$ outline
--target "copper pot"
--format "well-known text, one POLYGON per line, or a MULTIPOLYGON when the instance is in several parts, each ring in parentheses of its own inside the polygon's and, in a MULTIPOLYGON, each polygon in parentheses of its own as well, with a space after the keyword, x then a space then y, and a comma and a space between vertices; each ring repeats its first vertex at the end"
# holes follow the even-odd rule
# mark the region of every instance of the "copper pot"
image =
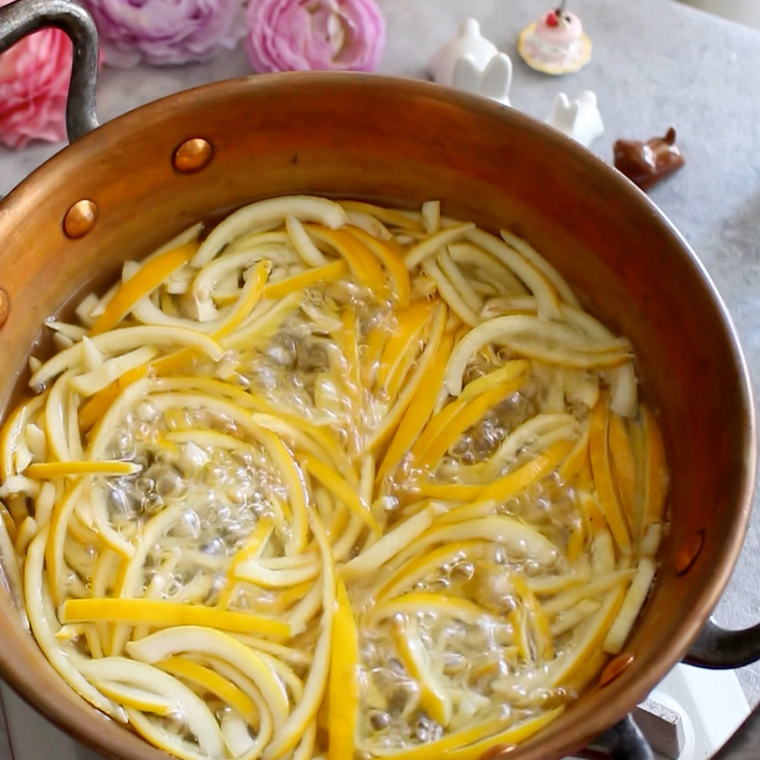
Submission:
MULTIPOLYGON (((634 663, 608 685, 596 684, 545 730, 509 754, 515 760, 554 760, 577 750, 618 722, 683 658, 705 628, 691 658, 709 666, 738 666, 760 656, 757 631, 727 634, 708 622, 739 554, 751 507, 756 454, 754 409, 745 361, 725 306, 694 253, 648 198, 622 176, 563 135, 518 112, 483 99, 423 82, 353 74, 285 74, 250 77, 206 86, 155 102, 84 134, 94 126, 95 32, 90 18, 70 0, 21 0, 0 10, 0 50, 39 26, 55 24, 75 36, 77 51, 68 125, 72 143, 28 178, 0 204, 0 295, 10 309, 0 334, 5 371, 0 379, 0 408, 7 410, 47 316, 64 312, 73 299, 116 278, 123 260, 141 256, 195 221, 219 215, 262 197, 305 192, 417 207, 427 199, 440 198, 447 213, 492 229, 505 225, 527 239, 562 272, 593 314, 634 341, 645 393, 660 413, 672 478, 671 531, 664 546, 657 585, 627 646, 634 663)), ((166 756, 86 704, 56 675, 26 631, 4 585, 0 583, 0 675, 47 718, 99 752, 115 758, 158 760, 166 756)))

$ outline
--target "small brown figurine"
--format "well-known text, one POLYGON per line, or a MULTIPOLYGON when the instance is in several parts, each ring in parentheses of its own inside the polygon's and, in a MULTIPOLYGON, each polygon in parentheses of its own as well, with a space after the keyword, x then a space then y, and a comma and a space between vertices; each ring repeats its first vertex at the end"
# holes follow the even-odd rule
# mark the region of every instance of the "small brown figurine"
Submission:
POLYGON ((643 190, 647 190, 658 181, 684 165, 685 161, 679 149, 675 144, 676 134, 675 129, 671 127, 664 138, 653 138, 646 142, 627 140, 617 140, 614 145, 614 166, 643 190))

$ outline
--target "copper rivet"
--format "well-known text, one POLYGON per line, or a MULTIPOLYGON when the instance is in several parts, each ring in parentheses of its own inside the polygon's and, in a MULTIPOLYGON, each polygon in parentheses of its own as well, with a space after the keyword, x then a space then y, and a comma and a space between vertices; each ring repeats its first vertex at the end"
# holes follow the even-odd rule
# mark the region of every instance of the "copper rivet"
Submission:
POLYGON ((95 203, 90 200, 85 199, 79 201, 69 208, 64 218, 63 226, 65 234, 72 239, 77 239, 82 237, 89 233, 95 224, 98 216, 98 209, 95 203))
POLYGON ((678 575, 684 574, 691 568, 703 546, 704 542, 704 533, 700 530, 689 537, 678 552, 676 560, 676 571, 678 575))
POLYGON ((186 141, 180 145, 174 153, 173 164, 177 171, 185 173, 197 171, 206 166, 211 159, 212 155, 212 149, 211 145, 207 140, 200 138, 195 138, 186 141))
POLYGON ((10 298, 6 290, 0 287, 0 328, 4 325, 8 318, 10 310, 10 298))
POLYGON ((634 654, 630 653, 624 653, 611 660, 604 668, 600 676, 600 685, 603 687, 607 686, 625 671, 633 662, 635 658, 634 654))
POLYGON ((487 750, 480 756, 480 760, 495 760, 513 751, 516 745, 512 744, 502 744, 504 743, 495 745, 487 750))

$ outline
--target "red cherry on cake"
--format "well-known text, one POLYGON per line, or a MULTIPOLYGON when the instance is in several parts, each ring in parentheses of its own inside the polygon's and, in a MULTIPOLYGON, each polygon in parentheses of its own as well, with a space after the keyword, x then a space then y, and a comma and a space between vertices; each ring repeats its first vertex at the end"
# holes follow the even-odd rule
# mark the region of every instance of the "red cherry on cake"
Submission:
POLYGON ((545 22, 546 26, 551 27, 557 27, 559 24, 558 16, 556 11, 551 11, 546 14, 545 22))

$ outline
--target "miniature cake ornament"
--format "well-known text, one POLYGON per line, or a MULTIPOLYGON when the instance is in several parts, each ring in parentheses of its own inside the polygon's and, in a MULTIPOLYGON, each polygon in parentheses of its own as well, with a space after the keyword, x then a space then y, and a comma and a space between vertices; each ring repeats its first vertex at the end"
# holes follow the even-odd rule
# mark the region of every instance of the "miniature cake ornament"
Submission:
POLYGON ((562 75, 576 72, 589 62, 591 55, 591 40, 584 32, 579 16, 565 10, 566 1, 563 0, 559 7, 546 13, 542 18, 523 29, 518 38, 518 53, 531 68, 549 75, 562 75))
POLYGON ((431 77, 438 84, 452 87, 484 96, 508 106, 510 105, 509 94, 512 78, 512 62, 508 55, 499 51, 494 44, 482 36, 478 20, 469 17, 460 27, 456 36, 437 51, 431 59, 428 66, 431 77))

